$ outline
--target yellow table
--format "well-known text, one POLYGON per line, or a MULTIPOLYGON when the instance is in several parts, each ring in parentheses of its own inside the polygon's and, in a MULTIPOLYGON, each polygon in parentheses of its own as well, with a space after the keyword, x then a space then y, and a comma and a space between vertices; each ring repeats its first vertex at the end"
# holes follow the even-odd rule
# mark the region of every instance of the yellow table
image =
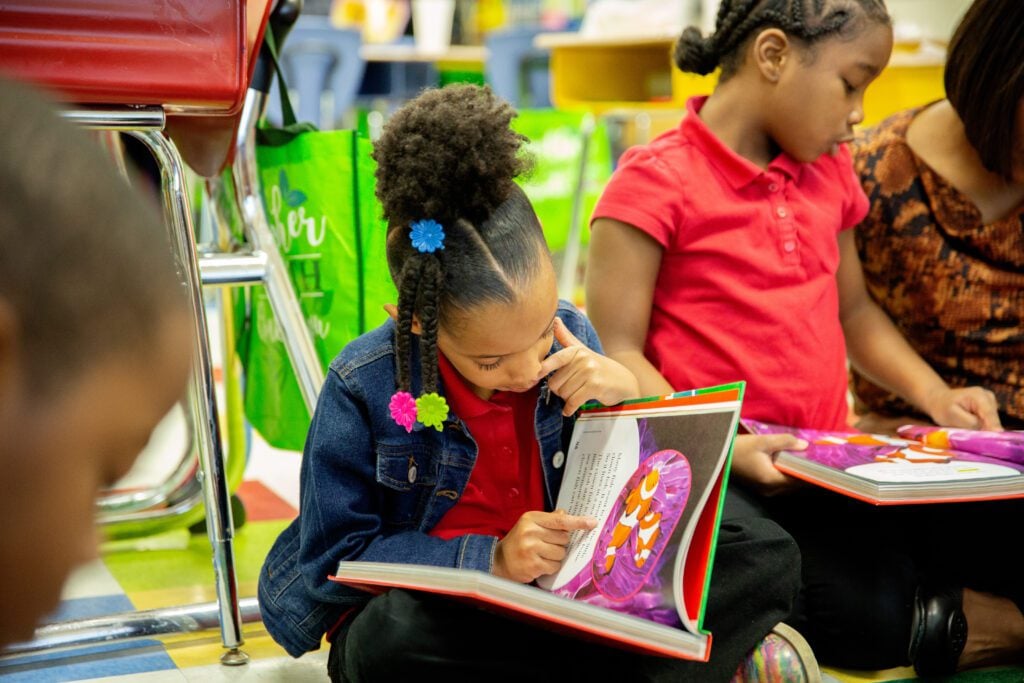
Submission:
POLYGON ((363 44, 360 49, 360 55, 366 62, 392 62, 405 63, 416 62, 440 64, 469 65, 481 69, 487 58, 488 54, 486 47, 481 46, 451 45, 446 51, 437 53, 420 51, 414 44, 363 44))

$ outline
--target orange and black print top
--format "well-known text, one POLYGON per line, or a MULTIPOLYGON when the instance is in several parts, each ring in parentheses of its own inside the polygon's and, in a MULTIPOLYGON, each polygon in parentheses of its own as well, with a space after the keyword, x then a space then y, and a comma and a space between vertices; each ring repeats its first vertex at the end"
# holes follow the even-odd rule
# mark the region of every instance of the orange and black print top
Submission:
MULTIPOLYGON (((1024 429, 1024 206, 1000 220, 985 224, 975 204, 913 154, 906 141, 907 128, 920 108, 897 114, 862 135, 855 146, 854 163, 870 202, 870 212, 856 231, 856 241, 869 294, 891 318, 912 346, 952 387, 979 385, 996 392, 1004 427, 1024 429)), ((914 408, 854 372, 851 381, 859 412, 871 411, 890 416, 915 414, 914 408)))

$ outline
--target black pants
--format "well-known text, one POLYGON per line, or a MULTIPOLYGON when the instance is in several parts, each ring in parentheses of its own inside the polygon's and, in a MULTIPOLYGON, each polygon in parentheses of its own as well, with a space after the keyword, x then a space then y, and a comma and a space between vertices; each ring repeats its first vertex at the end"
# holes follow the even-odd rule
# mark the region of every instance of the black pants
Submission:
POLYGON ((714 634, 710 662, 702 663, 635 654, 605 645, 580 640, 440 597, 395 590, 375 598, 334 638, 327 667, 332 681, 369 682, 427 678, 436 673, 449 680, 512 681, 567 681, 600 680, 696 682, 728 681, 747 652, 790 613, 799 585, 799 555, 793 540, 770 519, 745 516, 744 502, 729 493, 719 535, 704 626, 714 634))
POLYGON ((1007 597, 1021 607, 1024 596, 1021 526, 1024 522, 1024 501, 1008 501, 877 507, 825 491, 811 490, 765 502, 773 518, 792 534, 800 547, 804 582, 794 615, 789 622, 807 638, 821 664, 858 669, 881 669, 910 664, 907 656, 914 595, 919 585, 966 587, 1007 597))

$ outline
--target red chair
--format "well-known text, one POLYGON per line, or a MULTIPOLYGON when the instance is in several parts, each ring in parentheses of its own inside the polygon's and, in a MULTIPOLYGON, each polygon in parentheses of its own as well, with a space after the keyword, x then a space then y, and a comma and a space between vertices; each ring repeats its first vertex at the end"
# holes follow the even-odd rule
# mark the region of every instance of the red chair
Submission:
POLYGON ((193 376, 189 392, 190 420, 195 429, 197 467, 180 466, 173 482, 130 506, 129 513, 146 518, 177 515, 190 504, 204 503, 213 556, 218 603, 168 608, 40 627, 34 640, 7 651, 18 653, 221 626, 225 665, 246 663, 240 623, 260 620, 255 598, 239 601, 233 554, 233 525, 210 358, 202 285, 264 284, 282 329, 306 404, 312 410, 324 375, 263 211, 252 131, 263 107, 270 76, 266 58, 260 59, 263 34, 269 24, 279 41, 298 15, 300 0, 10 0, 0 7, 0 72, 47 87, 67 104, 66 116, 90 129, 121 132, 139 139, 151 152, 160 170, 165 217, 182 271, 188 281, 195 321, 193 376), (229 169, 250 251, 206 254, 198 258, 182 161, 207 180, 211 190, 222 190, 220 172, 229 169))

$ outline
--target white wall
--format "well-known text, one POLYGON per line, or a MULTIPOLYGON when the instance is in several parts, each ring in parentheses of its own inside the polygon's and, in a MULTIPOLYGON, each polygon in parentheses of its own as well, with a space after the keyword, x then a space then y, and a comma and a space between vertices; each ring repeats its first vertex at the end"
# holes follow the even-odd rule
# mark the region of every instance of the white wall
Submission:
MULTIPOLYGON (((898 37, 926 38, 944 41, 948 40, 957 22, 971 3, 971 0, 887 0, 886 4, 893 18, 898 37)), ((701 26, 706 33, 712 30, 720 0, 701 0, 702 15, 701 26)))
POLYGON ((898 37, 903 35, 903 31, 914 32, 916 29, 921 37, 943 41, 947 41, 952 35, 957 23, 971 3, 971 0, 887 0, 887 6, 893 18, 898 37))

